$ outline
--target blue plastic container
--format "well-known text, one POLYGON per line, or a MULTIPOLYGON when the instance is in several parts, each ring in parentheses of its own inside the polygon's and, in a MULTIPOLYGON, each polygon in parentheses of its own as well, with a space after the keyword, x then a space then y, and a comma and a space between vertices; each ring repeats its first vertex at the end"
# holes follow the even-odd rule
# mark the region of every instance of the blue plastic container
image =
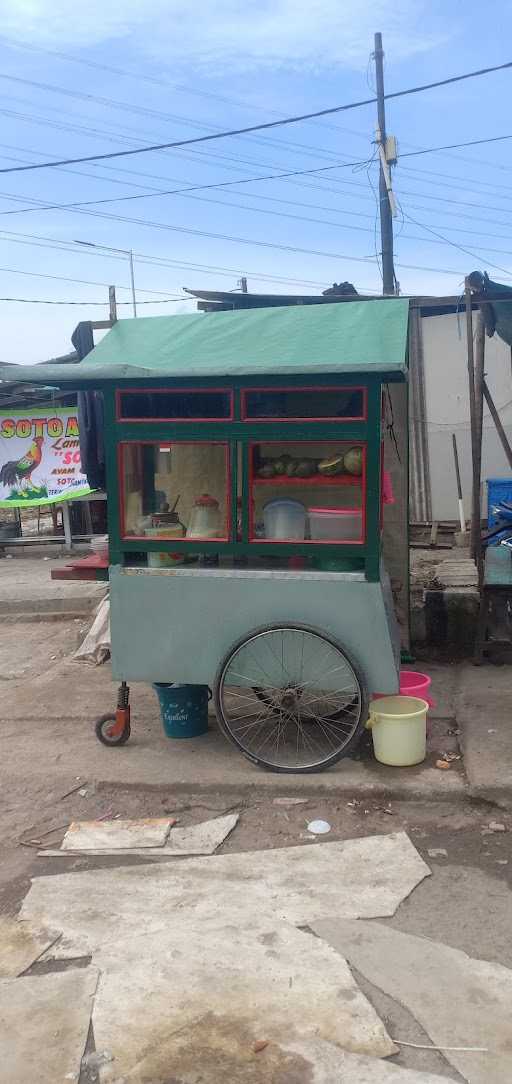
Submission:
POLYGON ((153 687, 158 695, 163 726, 166 736, 173 739, 190 738, 201 736, 208 731, 208 702, 211 695, 208 686, 200 685, 178 685, 170 683, 154 683, 153 687))
POLYGON ((488 527, 494 526, 499 517, 499 504, 501 500, 512 501, 512 477, 510 478, 492 478, 486 480, 487 488, 488 527))

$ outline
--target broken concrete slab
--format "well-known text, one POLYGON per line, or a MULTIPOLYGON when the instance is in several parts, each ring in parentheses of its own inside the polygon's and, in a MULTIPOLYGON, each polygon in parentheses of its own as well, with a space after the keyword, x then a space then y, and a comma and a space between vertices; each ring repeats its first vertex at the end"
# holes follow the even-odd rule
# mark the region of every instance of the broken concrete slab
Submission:
MULTIPOLYGON (((313 931, 338 950, 367 980, 406 1007, 430 1036, 433 1045, 442 1049, 446 1059, 470 1084, 504 1084, 512 1078, 512 1051, 510 1017, 512 1001, 512 971, 500 965, 473 958, 460 951, 434 941, 401 933, 379 923, 338 919, 312 923, 313 931)), ((406 1036, 393 1036, 398 1043, 406 1036)))
POLYGON ((436 1075, 426 1072, 402 1068, 375 1058, 348 1053, 331 1044, 316 1040, 286 1042, 286 1052, 303 1058, 310 1068, 312 1075, 306 1079, 313 1084, 447 1084, 447 1077, 436 1075))
POLYGON ((96 1046, 113 1052, 115 1062, 102 1068, 102 1082, 124 1078, 135 1084, 168 1082, 170 1071, 175 1079, 182 1081, 181 1061, 193 1062, 197 1080, 219 1080, 219 1067, 216 1061, 217 1032, 226 1029, 236 1037, 242 1035, 249 1051, 261 1040, 282 1045, 295 1039, 321 1038, 351 1051, 381 1058, 397 1052, 381 1020, 352 977, 349 967, 330 946, 314 936, 283 923, 252 917, 236 925, 210 921, 198 923, 182 915, 180 920, 159 932, 125 937, 104 946, 96 958, 102 971, 92 1017, 96 1046), (217 1076, 208 1077, 215 1065, 217 1076))
POLYGON ((0 919, 0 979, 15 978, 28 968, 59 939, 60 934, 41 929, 28 922, 23 922, 4 914, 0 919))
POLYGON ((430 872, 405 832, 352 840, 190 859, 171 866, 163 863, 149 868, 131 867, 95 870, 34 879, 20 911, 22 917, 62 931, 63 939, 56 947, 56 956, 85 955, 115 936, 120 924, 135 929, 143 912, 147 930, 165 927, 183 916, 199 920, 210 919, 216 914, 236 924, 245 918, 249 906, 255 914, 270 916, 299 926, 334 915, 370 918, 392 916, 399 905, 430 872))
POLYGON ((110 851, 115 852, 132 848, 148 848, 161 847, 166 843, 171 827, 176 821, 172 818, 148 818, 133 820, 77 821, 70 824, 61 845, 62 851, 87 852, 94 850, 99 852, 110 851))
POLYGON ((231 814, 184 828, 171 828, 165 845, 158 847, 147 846, 141 847, 126 847, 122 848, 106 846, 99 848, 79 848, 46 849, 38 852, 39 857, 68 857, 72 855, 87 854, 87 856, 103 856, 130 855, 151 858, 170 858, 178 856, 185 857, 195 855, 212 855, 236 826, 240 814, 231 814))
POLYGON ((51 974, 0 981, 0 1045, 2 1053, 2 1078, 9 1084, 26 1084, 37 1081, 37 1084, 56 1084, 67 1080, 78 1081, 81 1061, 87 1039, 94 994, 97 986, 98 972, 94 967, 51 974))
POLYGON ((194 825, 182 828, 176 827, 171 830, 166 844, 165 851, 172 854, 184 856, 191 855, 212 855, 220 845, 235 828, 239 819, 239 813, 232 813, 194 825))

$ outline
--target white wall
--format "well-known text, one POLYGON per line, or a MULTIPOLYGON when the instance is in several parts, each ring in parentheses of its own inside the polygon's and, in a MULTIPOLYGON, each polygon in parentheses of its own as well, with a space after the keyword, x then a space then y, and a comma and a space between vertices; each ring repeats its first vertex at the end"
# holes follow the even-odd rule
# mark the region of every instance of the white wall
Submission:
MULTIPOLYGON (((471 511, 471 443, 467 365, 465 314, 462 310, 458 320, 456 314, 422 318, 428 439, 433 519, 454 520, 458 519, 456 481, 452 447, 452 433, 456 432, 459 455, 465 513, 469 519, 471 511)), ((485 369, 487 382, 508 437, 512 444, 512 381, 511 350, 496 334, 492 339, 485 338, 485 369)), ((484 403, 482 466, 482 502, 483 516, 487 514, 485 479, 491 477, 512 477, 512 475, 488 410, 484 403)))

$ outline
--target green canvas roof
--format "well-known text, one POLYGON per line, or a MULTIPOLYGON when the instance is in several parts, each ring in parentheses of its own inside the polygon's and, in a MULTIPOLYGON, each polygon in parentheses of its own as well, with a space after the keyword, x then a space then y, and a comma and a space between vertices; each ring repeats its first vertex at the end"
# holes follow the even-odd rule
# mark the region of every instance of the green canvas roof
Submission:
POLYGON ((292 306, 213 313, 140 318, 118 321, 91 353, 79 364, 0 367, 0 379, 40 381, 58 386, 85 381, 94 385, 106 380, 141 379, 234 377, 265 374, 274 376, 319 373, 379 373, 406 372, 408 300, 398 298, 312 306, 292 306))

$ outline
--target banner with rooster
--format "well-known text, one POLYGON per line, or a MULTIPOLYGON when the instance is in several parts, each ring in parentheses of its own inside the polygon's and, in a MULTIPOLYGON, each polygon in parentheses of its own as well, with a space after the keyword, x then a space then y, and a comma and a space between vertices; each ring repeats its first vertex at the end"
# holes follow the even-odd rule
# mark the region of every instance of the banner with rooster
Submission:
POLYGON ((81 467, 77 409, 43 408, 14 413, 0 410, 0 507, 28 507, 51 504, 55 502, 87 495, 92 492, 81 467))

